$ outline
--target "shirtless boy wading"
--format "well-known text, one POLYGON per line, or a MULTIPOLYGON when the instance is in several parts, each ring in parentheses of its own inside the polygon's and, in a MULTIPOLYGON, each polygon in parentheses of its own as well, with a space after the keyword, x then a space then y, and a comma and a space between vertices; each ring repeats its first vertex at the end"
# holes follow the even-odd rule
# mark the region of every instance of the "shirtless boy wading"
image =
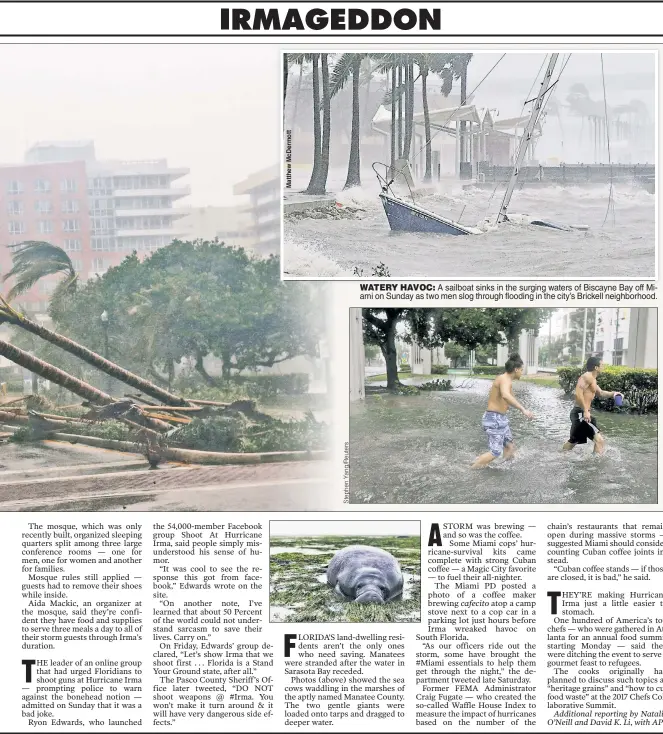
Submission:
POLYGON ((586 444, 588 439, 594 441, 594 453, 602 454, 604 450, 604 440, 596 421, 591 415, 591 404, 595 396, 614 398, 621 393, 600 390, 597 381, 597 377, 604 367, 600 357, 591 357, 587 360, 585 373, 581 375, 578 380, 575 392, 575 403, 570 415, 571 423, 570 439, 563 445, 563 450, 572 450, 577 444, 586 444))
POLYGON ((478 457, 472 464, 472 468, 480 468, 486 466, 503 454, 504 460, 512 458, 515 452, 515 448, 507 414, 509 406, 519 409, 529 420, 535 416, 521 405, 512 394, 512 382, 521 378, 524 365, 523 361, 516 353, 509 357, 505 365, 505 372, 494 380, 489 395, 487 410, 483 416, 482 425, 488 437, 489 451, 478 457))

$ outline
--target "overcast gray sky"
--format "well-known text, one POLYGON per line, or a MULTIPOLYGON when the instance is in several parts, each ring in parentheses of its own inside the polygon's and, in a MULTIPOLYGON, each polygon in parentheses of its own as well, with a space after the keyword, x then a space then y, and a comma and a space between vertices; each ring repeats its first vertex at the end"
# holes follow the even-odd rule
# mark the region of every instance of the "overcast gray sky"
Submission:
MULTIPOLYGON (((173 166, 189 166, 192 194, 188 203, 195 206, 235 204, 231 187, 249 174, 278 162, 280 139, 281 56, 277 45, 167 44, 6 44, 0 44, 0 62, 7 73, 3 74, 4 112, 0 119, 0 164, 19 163, 26 148, 40 140, 94 139, 98 158, 136 159, 166 157, 173 166)), ((499 106, 502 116, 517 114, 544 57, 543 53, 508 54, 481 88, 475 102, 480 106, 499 106)), ((625 89, 613 79, 613 74, 653 74, 654 54, 605 53, 608 101, 614 105, 638 96, 653 106, 653 85, 647 94, 625 89)), ((575 53, 564 72, 562 88, 582 79, 594 97, 600 95, 600 54, 575 53)), ((468 86, 471 90, 501 55, 492 52, 476 54, 470 64, 468 86)))
POLYGON ((251 173, 277 163, 280 143, 279 101, 280 79, 279 52, 276 46, 189 44, 0 44, 0 64, 4 70, 3 83, 4 112, 0 117, 0 164, 21 163, 25 149, 36 141, 94 139, 98 158, 140 159, 166 157, 171 165, 191 167, 191 206, 233 204, 232 186, 251 173))
MULTIPOLYGON (((468 94, 481 82, 475 98, 477 106, 499 107, 503 117, 517 115, 538 73, 539 82, 542 77, 541 66, 547 54, 543 52, 508 52, 486 80, 482 80, 503 53, 485 52, 475 53, 468 68, 468 94)), ((606 82, 606 96, 609 106, 625 103, 634 98, 639 98, 648 105, 653 114, 655 70, 655 54, 651 52, 635 53, 606 51, 603 55, 603 66, 606 82)), ((568 92, 569 87, 575 83, 584 83, 592 98, 602 100, 601 52, 573 51, 562 73, 557 94, 563 99, 568 92)), ((553 77, 556 79, 569 54, 561 52, 553 77)), ((535 86, 532 93, 533 97, 540 90, 535 86)))

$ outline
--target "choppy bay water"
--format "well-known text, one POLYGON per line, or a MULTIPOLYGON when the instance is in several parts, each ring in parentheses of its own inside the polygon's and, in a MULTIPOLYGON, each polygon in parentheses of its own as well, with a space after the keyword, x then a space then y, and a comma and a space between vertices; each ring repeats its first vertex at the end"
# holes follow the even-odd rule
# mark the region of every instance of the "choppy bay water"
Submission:
MULTIPOLYGON (((529 225, 509 223, 475 236, 434 235, 422 233, 391 233, 376 188, 370 185, 338 194, 339 202, 361 206, 365 210, 360 219, 286 219, 284 229, 284 271, 292 276, 349 277, 356 267, 367 275, 380 263, 385 263, 392 277, 457 278, 464 277, 521 278, 561 277, 598 278, 651 277, 655 275, 655 196, 640 188, 623 185, 614 185, 614 221, 611 213, 604 224, 608 207, 609 186, 525 188, 514 193, 510 208, 512 215, 525 214, 566 224, 587 224, 590 232, 562 232, 529 225)), ((500 205, 503 189, 495 192, 473 188, 419 197, 417 201, 425 208, 456 219, 462 215, 461 222, 473 227, 487 217, 494 217, 500 205)))
POLYGON ((624 504, 655 503, 657 496, 657 417, 600 412, 595 415, 606 440, 606 453, 602 456, 592 455, 592 444, 576 447, 572 452, 562 452, 560 448, 569 435, 571 401, 561 390, 522 382, 513 388, 518 400, 535 414, 534 420, 528 421, 518 412, 510 410, 509 414, 517 452, 515 459, 480 470, 469 469, 474 458, 488 449, 481 422, 491 381, 474 379, 467 387, 443 393, 424 393, 412 396, 382 395, 352 404, 350 426, 350 502, 387 504, 536 503, 565 504, 569 503, 624 504))

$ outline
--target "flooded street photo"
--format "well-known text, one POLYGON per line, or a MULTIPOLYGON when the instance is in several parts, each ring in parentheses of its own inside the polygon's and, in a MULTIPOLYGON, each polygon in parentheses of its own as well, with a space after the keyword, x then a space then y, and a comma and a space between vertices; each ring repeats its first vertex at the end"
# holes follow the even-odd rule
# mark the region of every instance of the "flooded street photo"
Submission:
POLYGON ((559 389, 522 382, 514 388, 514 396, 534 413, 534 420, 528 421, 515 411, 509 413, 517 454, 512 461, 494 464, 482 470, 472 470, 470 466, 477 455, 487 449, 481 422, 491 381, 463 378, 455 381, 451 392, 367 397, 365 403, 352 404, 350 435, 350 502, 361 504, 458 504, 475 503, 498 504, 648 504, 657 502, 657 416, 596 412, 596 418, 606 438, 606 455, 594 456, 591 445, 578 446, 571 452, 562 452, 562 444, 568 439, 572 401, 559 389))

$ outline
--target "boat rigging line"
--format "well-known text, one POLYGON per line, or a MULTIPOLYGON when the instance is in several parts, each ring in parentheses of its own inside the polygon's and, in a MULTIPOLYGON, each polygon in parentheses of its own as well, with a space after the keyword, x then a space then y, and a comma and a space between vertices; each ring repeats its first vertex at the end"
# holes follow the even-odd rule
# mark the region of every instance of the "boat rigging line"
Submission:
POLYGON ((602 82, 604 101, 604 107, 608 161, 610 168, 610 179, 608 203, 605 216, 602 225, 604 226, 610 213, 612 213, 612 224, 615 225, 615 210, 613 184, 613 170, 611 156, 609 124, 607 100, 605 82, 603 53, 600 53, 602 82))
POLYGON ((541 87, 519 145, 512 173, 495 221, 496 225, 508 220, 507 211, 510 200, 516 185, 519 173, 529 146, 534 129, 539 119, 544 106, 544 98, 548 90, 559 54, 552 52, 541 83, 541 87))
MULTIPOLYGON (((527 99, 530 97, 541 72, 546 62, 547 54, 544 54, 544 56, 540 66, 534 78, 526 96, 526 100, 521 107, 521 111, 517 119, 521 119, 523 117, 527 103, 527 99)), ((503 181, 497 181, 489 198, 485 210, 488 211, 493 198, 499 186, 503 183, 507 183, 506 179, 503 181)), ((517 127, 516 129, 516 135, 517 133, 517 127)))
MULTIPOLYGON (((572 55, 570 52, 563 63, 555 81, 548 88, 543 105, 537 120, 541 117, 549 100, 553 96, 548 94, 550 91, 556 91, 556 86, 559 82, 564 71, 572 55)), ((548 55, 544 55, 543 60, 535 76, 526 96, 526 100, 523 103, 518 119, 522 118, 527 104, 536 101, 536 97, 530 99, 530 96, 546 61, 548 55)), ((499 186, 507 183, 507 179, 496 182, 495 186, 489 198, 484 211, 488 211, 493 198, 499 186)))

